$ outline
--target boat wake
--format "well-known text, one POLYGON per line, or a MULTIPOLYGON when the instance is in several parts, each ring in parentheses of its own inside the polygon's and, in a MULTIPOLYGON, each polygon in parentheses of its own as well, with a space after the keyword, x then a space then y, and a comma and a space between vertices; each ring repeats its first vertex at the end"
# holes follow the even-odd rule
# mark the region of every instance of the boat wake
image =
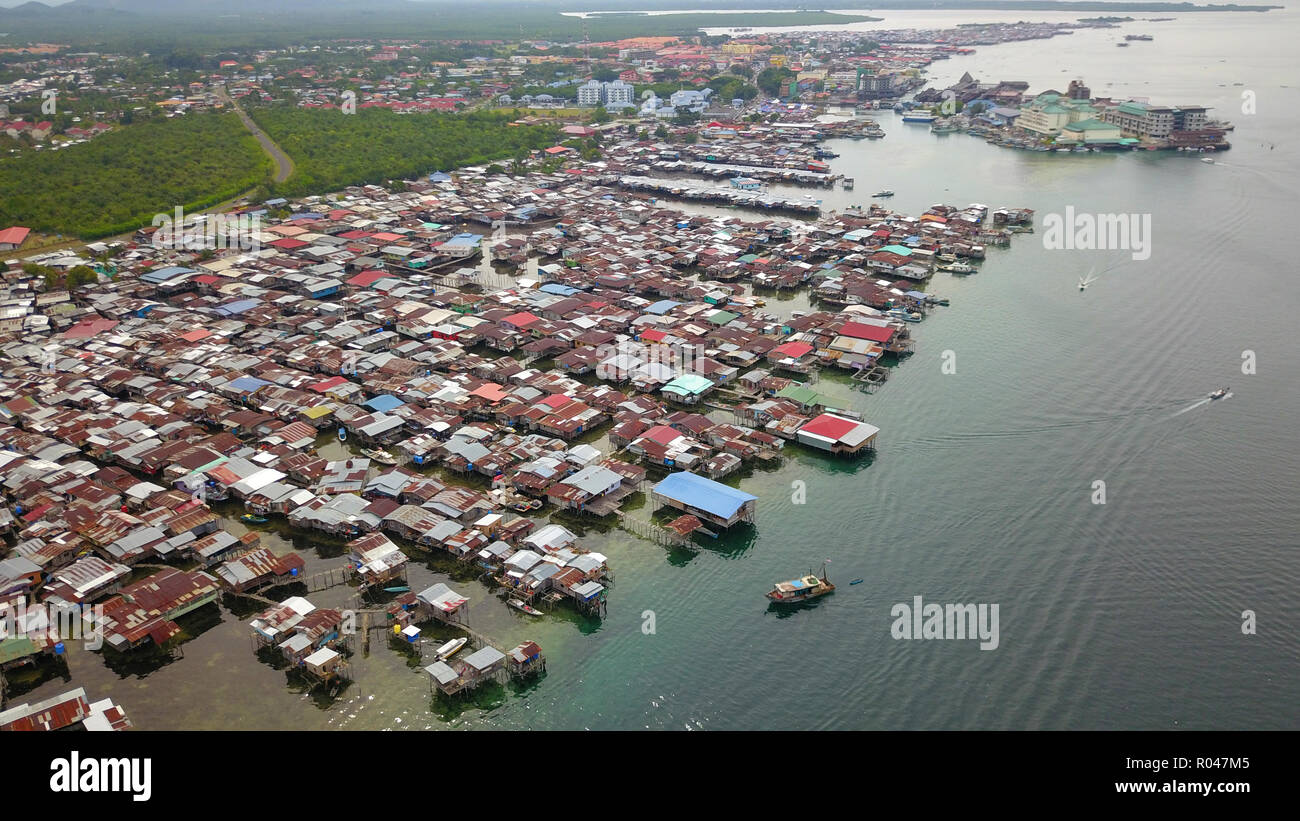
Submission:
MULTIPOLYGON (((1171 419, 1191 411, 1209 404, 1214 400, 1207 397, 1201 399, 1189 406, 1167 417, 1171 419)), ((1233 394, 1229 392, 1220 397, 1223 399, 1231 398, 1233 394)))

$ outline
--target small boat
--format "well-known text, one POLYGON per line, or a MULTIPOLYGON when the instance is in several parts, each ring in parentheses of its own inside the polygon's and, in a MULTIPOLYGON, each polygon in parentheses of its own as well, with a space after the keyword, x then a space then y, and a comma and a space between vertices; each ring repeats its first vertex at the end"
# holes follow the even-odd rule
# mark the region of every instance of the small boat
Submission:
POLYGON ((383 588, 384 592, 393 593, 398 593, 409 592, 410 588, 406 586, 396 586, 394 587, 389 587, 383 588))
POLYGON ((1203 157, 1200 161, 1207 164, 1215 164, 1215 159, 1208 157, 1203 157))
POLYGON ((1208 397, 1211 401, 1223 398, 1228 394, 1229 388, 1225 387, 1210 393, 1208 397))
POLYGON ((539 616, 543 615, 541 611, 538 610, 518 599, 509 599, 508 605, 530 616, 539 616))
POLYGON ((975 269, 971 266, 967 264, 958 262, 941 267, 944 271, 955 274, 967 274, 974 273, 975 269))
POLYGON ((339 441, 346 441, 347 435, 346 429, 343 427, 339 427, 337 433, 339 441))
POLYGON ((894 196, 894 192, 891 190, 885 189, 887 190, 882 190, 873 194, 872 197, 877 198, 891 197, 894 196))
POLYGON ((241 521, 248 523, 254 523, 256 524, 265 523, 269 520, 266 517, 250 513, 246 513, 240 517, 241 521))
POLYGON ((773 602, 779 604, 795 604, 807 601, 833 592, 836 587, 825 578, 825 570, 820 580, 817 576, 810 574, 800 578, 784 582, 776 583, 772 590, 765 594, 773 602))
POLYGON ((382 449, 362 449, 362 454, 375 461, 381 464, 388 465, 396 465, 398 460, 394 455, 387 451, 382 449))
POLYGON ((856 585, 861 583, 864 581, 862 578, 858 578, 851 581, 849 585, 856 585))
POLYGON ((450 657, 463 648, 468 641, 464 636, 450 641, 440 646, 435 652, 435 660, 442 661, 450 657))

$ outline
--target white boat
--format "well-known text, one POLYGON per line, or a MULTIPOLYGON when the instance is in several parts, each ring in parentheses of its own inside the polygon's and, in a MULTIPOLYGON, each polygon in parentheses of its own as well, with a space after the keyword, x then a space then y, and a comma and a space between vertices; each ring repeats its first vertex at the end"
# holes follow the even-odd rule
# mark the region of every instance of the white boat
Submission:
POLYGON ((1215 400, 1223 398, 1229 393, 1229 388, 1225 387, 1210 393, 1207 397, 1211 400, 1215 400))
POLYGON ((519 599, 509 599, 508 605, 523 612, 531 616, 539 616, 543 615, 542 612, 537 610, 519 599))
POLYGON ((949 273, 958 274, 969 274, 975 271, 973 267, 964 263, 958 262, 943 266, 942 269, 949 273))
POLYGON ((887 189, 877 192, 871 196, 876 197, 890 197, 894 196, 894 192, 887 189))
POLYGON ((435 653, 436 660, 441 661, 449 658, 465 646, 469 639, 462 637, 450 641, 444 644, 437 649, 435 653))
POLYGON ((1201 158, 1201 162, 1209 164, 1214 164, 1215 160, 1209 157, 1201 158))
POLYGON ((362 453, 369 458, 381 464, 388 465, 396 465, 398 460, 395 456, 386 450, 378 449, 363 449, 362 453))

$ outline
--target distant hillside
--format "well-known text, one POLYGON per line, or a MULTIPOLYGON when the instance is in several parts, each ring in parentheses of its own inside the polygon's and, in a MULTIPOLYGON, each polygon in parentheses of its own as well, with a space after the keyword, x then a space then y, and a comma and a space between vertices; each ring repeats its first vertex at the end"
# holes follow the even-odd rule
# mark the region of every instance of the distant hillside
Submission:
MULTIPOLYGON (((183 45, 197 49, 268 47, 345 37, 382 37, 578 41, 585 35, 596 41, 636 36, 693 35, 703 27, 746 27, 842 24, 881 18, 821 11, 746 13, 744 8, 790 8, 790 0, 698 0, 703 6, 714 8, 741 5, 735 12, 712 14, 689 13, 652 15, 629 13, 625 9, 680 8, 684 0, 627 0, 627 4, 552 0, 290 0, 77 0, 53 7, 36 2, 0 11, 0 31, 8 32, 7 43, 57 40, 114 51, 183 45), (621 14, 599 14, 584 21, 560 12, 597 8, 621 14)), ((1019 11, 1122 12, 1261 11, 1281 6, 1090 0, 870 0, 870 10, 907 9, 1011 9, 1019 11)), ((821 6, 863 12, 862 5, 833 0, 821 6)))

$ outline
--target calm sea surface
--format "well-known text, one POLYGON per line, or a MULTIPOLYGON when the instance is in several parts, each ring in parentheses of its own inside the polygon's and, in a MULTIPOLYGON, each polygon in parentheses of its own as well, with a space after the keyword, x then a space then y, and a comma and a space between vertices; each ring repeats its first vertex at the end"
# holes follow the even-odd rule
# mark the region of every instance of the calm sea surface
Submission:
MULTIPOLYGON (((874 396, 852 391, 847 380, 827 373, 817 389, 845 399, 881 430, 879 457, 869 463, 829 459, 792 444, 780 469, 744 476, 739 486, 760 497, 758 527, 687 550, 669 550, 618 531, 586 534, 585 546, 608 554, 618 578, 603 622, 560 613, 534 622, 509 610, 476 580, 450 579, 471 597, 470 623, 506 645, 535 638, 549 656, 549 675, 526 688, 498 687, 453 708, 430 698, 426 675, 381 641, 353 661, 358 680, 334 703, 315 702, 253 656, 245 616, 221 610, 220 621, 184 646, 184 658, 162 666, 109 670, 101 656, 73 648, 71 684, 122 703, 139 728, 516 728, 1207 729, 1300 727, 1298 476, 1295 228, 1300 80, 1290 51, 1298 14, 1288 10, 1266 14, 1196 14, 1042 41, 995 46, 935 65, 930 76, 942 87, 968 71, 981 80, 1025 79, 1037 92, 1081 76, 1097 95, 1147 96, 1155 103, 1205 104, 1236 125, 1232 148, 1213 166, 1181 154, 1055 155, 1001 149, 961 134, 938 136, 881 111, 885 140, 835 143, 834 170, 857 178, 856 192, 827 192, 826 207, 843 208, 884 187, 898 192, 890 205, 913 214, 936 202, 1030 207, 1039 212, 1150 213, 1153 229, 1151 259, 1133 262, 1126 251, 1046 251, 1041 232, 1016 236, 1012 249, 992 249, 979 274, 962 279, 939 273, 928 288, 953 300, 914 328, 918 349, 874 396), (890 636, 890 607, 918 595, 929 601, 999 604, 1000 647, 986 652, 970 641, 897 641, 890 636), (827 559, 837 593, 789 616, 768 612, 762 592, 827 559), (1225 383, 1233 398, 1179 413, 1225 383), (1116 49, 1123 33, 1151 33, 1156 40, 1116 49), (1258 635, 1242 635, 1241 611, 1257 613, 1258 635), (1256 352, 1258 373, 1241 374, 1245 350, 1256 352), (1106 505, 1090 503, 1095 480, 1106 482, 1106 505), (1254 92, 1257 114, 1242 114, 1242 92, 1254 92), (1083 294, 1075 285, 1089 270, 1102 273, 1083 294), (791 501, 794 481, 806 482, 806 504, 791 501), (642 633, 643 611, 654 611, 656 633, 642 633), (955 354, 956 373, 941 372, 942 352, 955 354)), ((934 27, 976 19, 1066 19, 1064 14, 886 12, 877 27, 934 27)), ((272 545, 308 554, 314 568, 338 562, 309 543, 270 537, 272 545)), ((412 566, 412 588, 447 579, 448 563, 412 566)), ((768 306, 781 314, 808 307, 803 294, 768 306)), ((318 606, 342 605, 344 589, 311 595, 318 606)), ((51 696, 70 685, 53 679, 23 698, 51 696)))

